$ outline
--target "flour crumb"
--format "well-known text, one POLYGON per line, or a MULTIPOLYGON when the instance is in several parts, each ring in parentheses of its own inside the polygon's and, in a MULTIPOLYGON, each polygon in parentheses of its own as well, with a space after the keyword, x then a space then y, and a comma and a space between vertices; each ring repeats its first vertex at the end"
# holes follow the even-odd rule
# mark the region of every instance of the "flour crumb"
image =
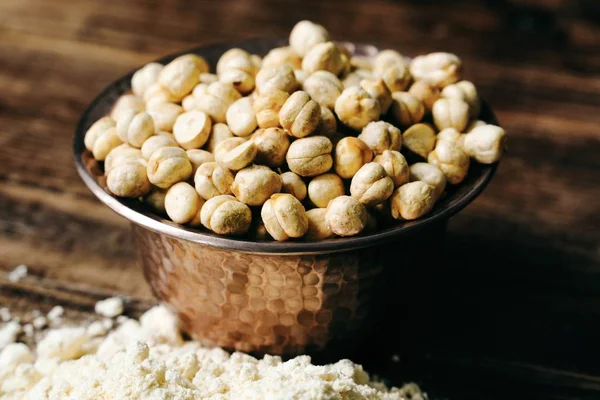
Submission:
POLYGON ((4 325, 0 330, 0 350, 15 342, 19 333, 21 332, 21 327, 18 322, 13 320, 4 325))
POLYGON ((47 319, 43 316, 39 315, 41 316, 37 316, 33 319, 32 324, 35 329, 42 329, 47 323, 47 319))
POLYGON ((57 321, 61 319, 64 314, 64 308, 61 306, 54 306, 48 313, 46 318, 50 321, 57 321))
POLYGON ((18 282, 26 277, 28 273, 28 267, 25 265, 21 264, 14 268, 8 275, 9 282, 10 281, 14 283, 18 282))
POLYGON ((8 322, 13 318, 9 309, 5 307, 1 307, 3 308, 0 308, 0 318, 1 322, 8 322))
POLYGON ((34 333, 34 328, 32 324, 27 324, 23 325, 22 329, 26 337, 33 337, 34 333))
POLYGON ((121 315, 124 311, 124 307, 123 300, 118 297, 113 297, 100 301, 95 304, 95 312, 100 315, 110 318, 114 318, 121 315))

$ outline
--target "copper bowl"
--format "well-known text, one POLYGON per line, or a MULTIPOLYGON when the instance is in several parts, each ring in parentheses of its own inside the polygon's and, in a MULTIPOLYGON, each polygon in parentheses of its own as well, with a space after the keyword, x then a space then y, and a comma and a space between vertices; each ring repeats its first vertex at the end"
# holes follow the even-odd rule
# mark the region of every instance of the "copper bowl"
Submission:
MULTIPOLYGON (((107 192, 101 164, 97 163, 85 148, 83 140, 86 131, 92 123, 109 112, 111 107, 120 95, 130 90, 131 72, 113 83, 98 95, 83 114, 74 135, 74 155, 78 172, 91 191, 112 210, 131 221, 139 259, 147 280, 158 299, 166 303, 179 315, 183 330, 205 344, 257 354, 267 353, 288 356, 299 354, 334 354, 355 348, 370 328, 376 327, 378 319, 396 305, 391 300, 404 283, 396 280, 394 273, 402 267, 415 268, 434 257, 430 249, 439 247, 444 235, 446 221, 472 201, 484 188, 495 172, 496 165, 473 164, 464 183, 451 189, 429 214, 418 220, 399 223, 373 234, 315 242, 297 241, 283 243, 217 236, 206 231, 183 227, 152 213, 137 201, 115 198, 107 192), (410 261, 419 254, 418 262, 410 261)), ((164 64, 178 55, 190 52, 202 55, 214 66, 220 55, 229 48, 239 47, 260 55, 283 43, 275 40, 258 39, 242 42, 204 46, 157 60, 164 64)), ((346 44, 355 54, 371 56, 378 52, 374 46, 346 44)), ((483 103, 481 119, 497 124, 490 108, 483 103)))

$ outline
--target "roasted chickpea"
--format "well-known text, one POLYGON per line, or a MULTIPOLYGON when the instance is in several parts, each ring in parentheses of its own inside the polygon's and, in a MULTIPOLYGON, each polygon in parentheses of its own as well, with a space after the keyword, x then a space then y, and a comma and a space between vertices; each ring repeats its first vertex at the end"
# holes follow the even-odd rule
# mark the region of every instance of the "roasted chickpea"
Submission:
POLYGON ((280 192, 282 185, 281 177, 266 166, 254 165, 241 170, 237 173, 231 188, 233 193, 237 199, 251 206, 258 206, 263 204, 275 193, 280 192))
POLYGON ((434 149, 436 141, 436 135, 434 129, 429 124, 423 123, 413 125, 402 134, 404 146, 412 152, 424 158, 427 158, 428 154, 434 149))
POLYGON ((370 122, 379 120, 381 113, 381 107, 379 101, 371 97, 367 91, 359 87, 351 87, 345 89, 336 101, 335 107, 335 111, 338 117, 343 124, 355 130, 360 130, 370 122))
POLYGON ((459 80, 461 69, 461 61, 456 55, 442 52, 437 52, 415 57, 410 64, 410 72, 416 80, 424 80, 434 86, 441 88, 459 80))
POLYGON ((146 172, 146 165, 144 159, 139 158, 135 159, 130 159, 114 166, 107 175, 107 186, 111 193, 117 196, 134 198, 142 196, 149 192, 151 188, 146 172))
POLYGON ((327 225, 334 234, 341 236, 353 236, 358 234, 365 228, 368 217, 367 211, 364 205, 354 198, 349 196, 341 196, 330 201, 327 207, 325 217, 327 225))
POLYGON ((296 173, 301 176, 308 177, 319 175, 328 171, 332 168, 333 160, 331 155, 332 147, 332 143, 327 137, 321 136, 312 136, 294 141, 290 146, 286 156, 286 160, 291 171, 296 173))
POLYGON ((307 211, 306 213, 308 220, 308 228, 306 233, 304 237, 307 240, 314 240, 314 241, 327 239, 336 235, 333 232, 329 227, 326 221, 326 208, 316 208, 307 211))
POLYGON ((250 208, 245 204, 239 201, 235 197, 228 195, 222 195, 211 198, 205 202, 201 210, 201 223, 208 229, 220 235, 239 235, 244 234, 249 230, 252 220, 252 214, 250 208))
POLYGON ((173 127, 173 134, 175 139, 180 146, 186 150, 193 149, 197 149, 203 146, 208 140, 211 131, 212 125, 210 117, 205 112, 199 111, 192 111, 183 113, 177 117, 173 127))
POLYGON ((376 154, 380 154, 386 150, 394 150, 399 151, 402 145, 402 136, 400 130, 389 123, 384 121, 378 121, 376 122, 372 122, 365 126, 358 138, 364 142, 376 154))
POLYGON ((391 198, 391 212, 394 219, 414 220, 426 214, 433 208, 435 201, 432 187, 426 183, 421 181, 406 183, 395 190, 391 198))
POLYGON ((329 35, 326 29, 322 26, 306 20, 304 20, 297 23, 291 31, 289 39, 290 46, 299 56, 304 57, 315 45, 329 41, 329 35))
POLYGON ((327 71, 319 70, 320 71, 313 72, 306 80, 303 85, 303 89, 309 94, 312 99, 316 101, 322 106, 333 109, 336 101, 342 92, 344 88, 337 76, 332 73, 327 71))
POLYGON ((279 65, 286 64, 290 65, 294 69, 301 69, 302 57, 297 53, 289 46, 281 47, 271 49, 264 58, 262 64, 263 68, 279 66, 279 65))
POLYGON ((447 181, 452 184, 457 184, 463 181, 467 174, 469 166, 469 158, 456 144, 446 141, 438 141, 434 150, 429 154, 427 159, 429 163, 438 166, 445 176, 447 181))
POLYGON ((293 172, 286 172, 280 175, 282 181, 282 193, 288 193, 292 195, 302 202, 307 196, 307 186, 299 175, 293 172))
POLYGON ((366 206, 374 206, 387 200, 391 195, 394 189, 394 183, 388 175, 382 165, 374 162, 365 164, 352 178, 350 189, 351 196, 355 198, 366 206))
POLYGON ((383 153, 375 157, 374 162, 381 164, 394 183, 394 187, 398 187, 408 182, 410 177, 410 171, 409 166, 404 156, 400 152, 391 150, 385 150, 383 153))
POLYGON ((256 130, 257 124, 256 114, 253 107, 253 103, 251 97, 244 97, 234 102, 228 109, 226 113, 226 119, 229 127, 234 135, 243 137, 248 136, 256 130))
POLYGON ((206 147, 208 151, 214 153, 217 146, 226 139, 235 137, 227 125, 223 123, 217 123, 212 125, 212 127, 206 147))
POLYGON ((281 91, 289 93, 292 93, 297 90, 300 85, 296 79, 293 68, 287 64, 282 64, 278 66, 261 68, 256 77, 256 89, 259 94, 272 92, 273 91, 281 91))
POLYGON ((270 92, 259 94, 254 101, 253 106, 256 116, 257 123, 260 128, 280 127, 279 117, 279 113, 284 104, 289 97, 288 92, 278 91, 270 91, 270 92))
POLYGON ((317 127, 320 121, 321 109, 318 103, 312 99, 306 92, 301 91, 297 91, 288 98, 279 112, 280 123, 282 127, 288 130, 293 137, 301 138, 310 135, 317 127))
POLYGON ((234 179, 233 174, 225 167, 215 162, 205 162, 197 168, 194 178, 195 188, 198 193, 203 199, 207 200, 216 196, 228 194, 232 193, 231 189, 234 179))
POLYGON ((441 91, 441 96, 447 98, 456 98, 462 100, 468 104, 469 108, 469 116, 472 118, 476 118, 480 112, 480 100, 475 86, 471 81, 462 81, 448 85, 441 91))
POLYGON ((331 173, 324 174, 314 177, 310 182, 308 186, 308 196, 311 202, 317 207, 323 208, 327 207, 328 203, 335 198, 345 194, 345 189, 344 184, 338 175, 331 173))
POLYGON ((393 98, 391 109, 393 115, 401 126, 408 127, 421 121, 425 113, 425 109, 422 102, 407 92, 396 92, 392 93, 392 100, 393 98))
POLYGON ((281 128, 269 128, 259 131, 251 138, 257 149, 256 163, 263 164, 273 167, 279 167, 284 163, 286 154, 290 145, 289 135, 281 128))
POLYGON ((477 127, 464 136, 463 148, 467 155, 484 164, 490 164, 499 161, 505 148, 506 136, 504 129, 494 125, 486 125, 477 127))
POLYGON ((170 219, 175 222, 181 224, 189 224, 192 226, 200 226, 200 211, 205 201, 199 196, 191 185, 185 182, 179 182, 170 187, 166 194, 164 203, 166 212, 170 219))
POLYGON ((374 80, 369 80, 365 79, 360 82, 360 86, 372 97, 376 99, 380 103, 381 113, 386 114, 390 107, 392 103, 392 97, 390 91, 382 79, 374 80))
POLYGON ((154 151, 149 160, 147 166, 147 172, 148 178, 152 184, 162 189, 166 189, 178 182, 187 180, 190 176, 192 172, 192 166, 185 151, 178 147, 163 147, 154 151))
POLYGON ((298 238, 303 236, 306 232, 308 228, 308 218, 304 207, 300 201, 290 194, 284 194, 278 193, 271 196, 264 204, 261 210, 261 216, 265 227, 269 234, 277 241, 283 241, 292 238, 298 238))
POLYGON ((226 122, 226 113, 231 104, 242 97, 240 94, 231 83, 215 82, 209 85, 205 92, 197 96, 197 108, 202 111, 208 114, 214 122, 222 123, 226 122))
POLYGON ((335 171, 341 178, 348 179, 352 178, 359 169, 364 165, 372 161, 373 157, 373 151, 360 139, 353 137, 345 137, 338 142, 335 149, 335 171))
POLYGON ((447 128, 453 128, 460 132, 462 132, 466 127, 469 120, 469 107, 467 103, 460 99, 456 98, 441 98, 434 103, 432 110, 433 119, 436 126, 440 131, 447 128))
POLYGON ((410 181, 423 181, 432 187, 434 201, 440 198, 446 186, 446 179, 442 171, 436 166, 432 164, 422 162, 420 163, 416 163, 410 166, 410 181))
POLYGON ((433 107, 433 104, 439 99, 441 94, 439 88, 430 84, 426 81, 421 80, 413 83, 410 88, 408 92, 410 94, 414 97, 422 102, 427 112, 430 113, 433 107))

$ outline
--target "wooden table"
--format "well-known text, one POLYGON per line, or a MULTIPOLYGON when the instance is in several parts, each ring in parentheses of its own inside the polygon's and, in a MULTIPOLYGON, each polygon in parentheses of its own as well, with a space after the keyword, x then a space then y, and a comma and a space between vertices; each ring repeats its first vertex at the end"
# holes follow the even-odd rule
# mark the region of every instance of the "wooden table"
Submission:
POLYGON ((600 27, 597 1, 538 0, 490 2, 407 2, 245 0, 241 1, 162 1, 2 0, 0 8, 0 268, 7 272, 20 263, 29 266, 30 276, 15 284, 0 275, 0 303, 24 315, 33 308, 47 311, 56 302, 66 307, 69 318, 80 319, 92 312, 95 300, 114 294, 131 296, 128 313, 135 315, 154 302, 135 263, 127 223, 98 202, 84 186, 73 168, 70 139, 78 117, 95 94, 118 76, 161 55, 205 43, 250 37, 287 35, 296 20, 310 18, 326 25, 334 38, 376 43, 411 55, 436 50, 459 53, 467 67, 466 77, 476 82, 510 135, 509 150, 493 182, 482 196, 450 223, 443 264, 403 286, 417 288, 427 314, 402 309, 388 321, 398 325, 398 338, 411 337, 411 345, 400 346, 400 363, 391 363, 391 353, 363 360, 370 369, 383 372, 392 380, 416 379, 436 398, 463 399, 521 398, 566 399, 600 399, 600 27))

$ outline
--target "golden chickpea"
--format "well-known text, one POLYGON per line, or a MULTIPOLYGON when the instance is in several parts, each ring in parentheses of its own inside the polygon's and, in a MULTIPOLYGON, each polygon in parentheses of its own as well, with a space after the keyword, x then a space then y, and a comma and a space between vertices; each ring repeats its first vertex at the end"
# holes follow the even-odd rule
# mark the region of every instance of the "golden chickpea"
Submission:
POLYGON ((476 127, 469 133, 464 136, 463 148, 466 154, 478 161, 479 163, 490 164, 500 160, 506 144, 506 134, 503 128, 493 125, 485 125, 476 127))
POLYGON ((299 85, 298 81, 296 79, 293 68, 287 64, 283 64, 275 67, 266 67, 261 69, 256 76, 256 89, 259 94, 275 91, 283 91, 288 93, 292 93, 298 89, 299 85))
POLYGON ((278 66, 282 64, 286 64, 290 65, 294 69, 300 69, 302 60, 301 56, 296 53, 291 47, 287 46, 284 47, 280 47, 270 50, 264 58, 262 64, 263 68, 269 67, 273 67, 278 66))
POLYGON ((336 236, 327 224, 325 216, 327 211, 326 208, 316 208, 310 210, 306 212, 308 220, 308 228, 306 233, 303 239, 317 241, 327 239, 336 236))
POLYGON ((150 191, 151 185, 147 177, 145 160, 138 158, 136 159, 130 159, 113 166, 107 177, 107 186, 111 193, 120 197, 124 197, 135 198, 144 195, 150 191))
POLYGON ((221 195, 209 199, 203 206, 201 210, 201 223, 208 229, 220 235, 241 235, 247 233, 251 225, 252 219, 252 214, 250 208, 245 204, 239 201, 232 196, 228 195, 221 195))
POLYGON ((433 107, 433 104, 439 99, 441 94, 439 88, 431 85, 426 81, 417 81, 412 84, 408 92, 410 94, 422 102, 427 112, 430 113, 433 107))
POLYGON ((241 49, 235 48, 227 51, 221 56, 217 64, 217 72, 219 77, 219 81, 223 83, 230 84, 243 95, 252 92, 255 86, 255 81, 254 77, 257 69, 249 53, 241 49))
POLYGON ((226 154, 230 151, 242 144, 246 142, 246 139, 238 137, 234 137, 232 138, 226 139, 219 143, 214 150, 213 154, 217 162, 221 162, 226 154))
POLYGON ((161 85, 157 82, 146 89, 144 93, 143 99, 145 103, 147 109, 161 103, 177 103, 183 99, 174 95, 161 85))
POLYGON ((458 81, 460 77, 461 67, 461 61, 456 55, 442 52, 437 52, 415 57, 410 64, 410 72, 416 80, 424 80, 434 86, 441 88, 447 85, 458 81))
POLYGON ((234 180, 234 175, 226 168, 215 162, 205 162, 197 168, 194 178, 195 188, 198 193, 203 199, 207 200, 219 195, 232 194, 231 188, 234 180))
POLYGON ((237 136, 247 136, 254 132, 257 127, 257 122, 252 100, 250 97, 244 97, 233 103, 228 109, 226 115, 227 123, 233 134, 237 136))
POLYGON ((288 92, 278 91, 272 91, 262 94, 258 94, 253 104, 253 107, 256 115, 257 125, 261 128, 280 127, 279 118, 279 112, 289 96, 288 92))
POLYGON ((161 189, 156 187, 152 187, 151 191, 143 197, 143 202, 151 208, 155 213, 163 215, 166 214, 165 204, 166 190, 161 189))
POLYGON ((241 170, 237 173, 231 188, 233 193, 237 199, 251 206, 257 206, 261 205, 275 193, 280 192, 282 185, 281 177, 266 166, 254 165, 241 170))
POLYGON ((400 92, 406 90, 411 80, 411 76, 409 71, 407 67, 404 63, 397 63, 387 68, 379 77, 384 81, 390 92, 400 92))
POLYGON ((149 87, 158 82, 158 78, 160 73, 163 68, 162 64, 152 62, 152 63, 147 64, 143 67, 135 72, 132 77, 131 82, 132 90, 133 94, 142 98, 144 97, 144 94, 149 87))
POLYGON ((374 206, 383 202, 389 198, 394 190, 394 183, 388 175, 382 165, 375 162, 365 164, 352 178, 350 189, 351 196, 366 206, 374 206))
POLYGON ((365 126, 358 138, 364 142, 376 154, 380 154, 386 150, 394 150, 399 151, 402 145, 402 136, 400 130, 389 123, 384 121, 378 121, 376 122, 372 122, 365 126))
POLYGON ((211 133, 208 141, 206 147, 208 151, 214 153, 217 146, 226 139, 235 137, 227 125, 223 123, 217 123, 212 125, 211 133))
POLYGON ((301 176, 306 177, 310 177, 322 174, 330 170, 333 164, 333 160, 331 155, 332 149, 332 143, 327 137, 321 136, 313 136, 305 138, 298 139, 291 144, 286 155, 286 160, 291 171, 296 173, 301 176))
POLYGON ((456 98, 441 98, 435 102, 432 111, 433 119, 436 126, 440 131, 446 128, 453 128, 460 132, 462 132, 466 127, 469 120, 469 107, 467 103, 460 99, 456 98))
POLYGON ((143 99, 135 95, 131 94, 126 94, 119 97, 112 109, 110 115, 116 122, 120 117, 123 112, 132 112, 136 113, 141 112, 145 110, 145 105, 143 99))
POLYGON ((187 96, 182 100, 181 105, 184 111, 184 112, 193 111, 198 109, 197 103, 197 99, 193 94, 187 96))
POLYGON ((357 69, 344 76, 342 81, 344 88, 359 86, 361 81, 366 79, 369 80, 375 80, 376 78, 370 70, 361 69, 357 69))
POLYGON ((327 207, 325 216, 325 220, 328 226, 334 234, 341 236, 353 236, 358 234, 365 228, 368 217, 367 211, 364 205, 354 198, 349 196, 341 196, 332 200, 327 207))
POLYGON ((159 188, 166 189, 178 182, 186 180, 189 178, 192 172, 192 167, 186 153, 183 149, 176 147, 164 147, 158 149, 153 153, 148 161, 147 170, 148 177, 151 183, 159 188))
POLYGON ((348 179, 352 178, 361 167, 367 163, 371 162, 373 158, 373 152, 366 143, 359 139, 354 137, 345 137, 338 142, 335 148, 335 171, 341 178, 348 179))
POLYGON ((261 217, 265 227, 269 234, 277 241, 284 241, 290 238, 298 238, 303 236, 306 232, 308 228, 308 218, 304 207, 300 201, 290 194, 284 194, 278 193, 271 196, 264 204, 261 210, 261 217))
POLYGON ((290 145, 289 135, 281 128, 268 128, 256 132, 252 139, 257 149, 256 163, 267 165, 274 168, 280 166, 284 163, 286 154, 290 145))
POLYGON ((290 46, 299 56, 304 57, 315 45, 329 41, 329 35, 326 29, 322 26, 306 20, 304 20, 297 23, 291 31, 289 39, 290 46))
POLYGON ((96 137, 93 143, 92 152, 95 159, 99 161, 103 161, 113 149, 122 144, 121 140, 118 136, 115 128, 109 128, 96 137))
POLYGON ((179 115, 183 112, 183 108, 177 104, 169 103, 158 103, 154 104, 149 104, 147 112, 152 118, 154 122, 155 131, 164 131, 171 132, 176 121, 179 115))
POLYGON ((369 80, 365 79, 360 82, 360 86, 372 97, 376 99, 380 103, 381 113, 383 114, 387 113, 391 105, 392 101, 392 97, 390 91, 382 79, 374 80, 369 80))
POLYGON ((388 175, 392 180, 394 184, 394 187, 398 187, 408 182, 410 178, 410 171, 409 166, 404 156, 400 152, 391 150, 385 150, 383 153, 375 157, 374 162, 382 165, 388 175))
POLYGON ((174 96, 181 99, 191 92, 194 87, 199 81, 199 76, 201 72, 198 68, 195 61, 189 57, 182 56, 175 59, 165 66, 161 71, 158 78, 158 82, 174 96))
POLYGON ((127 144, 121 144, 110 151, 107 155, 104 161, 104 167, 105 175, 107 175, 113 167, 120 164, 124 162, 128 162, 132 160, 138 160, 143 158, 143 154, 141 150, 133 147, 127 144))
POLYGON ((469 81, 464 80, 462 81, 448 85, 441 91, 441 96, 447 98, 456 98, 462 100, 468 104, 469 108, 469 116, 472 118, 476 118, 480 112, 480 100, 475 85, 469 81))
POLYGON ((200 84, 204 84, 207 86, 206 87, 210 84, 218 81, 218 75, 206 72, 207 73, 201 73, 199 77, 199 80, 200 84))
POLYGON ((286 172, 280 175, 282 181, 282 187, 281 192, 290 194, 297 198, 298 200, 302 201, 306 198, 307 194, 307 187, 306 185, 300 176, 293 172, 286 172))
POLYGON ((116 123, 111 116, 105 116, 93 123, 87 131, 84 138, 84 144, 88 151, 93 151, 93 146, 98 137, 102 135, 107 131, 111 129, 116 128, 116 123))
POLYGON ((325 174, 314 177, 310 182, 308 186, 308 196, 310 200, 316 207, 323 208, 327 207, 328 203, 335 198, 345 194, 345 188, 341 178, 337 175, 332 173, 325 174))
POLYGON ((336 101, 335 107, 335 111, 338 117, 343 124, 355 130, 360 130, 370 122, 379 120, 381 113, 381 107, 378 101, 370 96, 365 90, 359 87, 351 87, 344 90, 336 101))
POLYGON ((153 152, 160 148, 165 147, 180 147, 175 140, 171 135, 163 133, 159 133, 159 134, 152 136, 145 140, 141 148, 141 152, 144 159, 148 160, 151 156, 153 152))
POLYGON ((391 109, 393 115, 401 126, 408 127, 421 121, 425 113, 425 109, 422 102, 407 92, 392 92, 392 100, 393 98, 391 109))
POLYGON ((442 140, 457 144, 462 149, 462 144, 464 140, 464 135, 459 132, 453 128, 447 128, 440 131, 437 136, 437 141, 442 141, 442 140))
POLYGON ((303 90, 309 94, 312 99, 316 101, 322 106, 333 109, 336 101, 342 92, 344 88, 337 76, 330 72, 321 70, 312 73, 306 80, 303 85, 303 90))
POLYGON ((199 111, 191 111, 180 114, 173 127, 174 138, 181 147, 187 150, 192 149, 197 149, 203 146, 207 141, 210 134, 212 125, 211 120, 205 112, 199 111))
POLYGON ((306 92, 301 91, 297 91, 288 98, 282 107, 279 113, 280 122, 281 126, 289 131, 291 135, 298 138, 302 138, 311 134, 317 127, 320 121, 321 109, 318 103, 312 99, 306 92))
POLYGON ((222 123, 226 122, 226 113, 231 104, 240 99, 241 97, 240 93, 230 83, 217 82, 209 84, 209 85, 205 92, 200 94, 197 97, 197 108, 209 115, 214 122, 222 123))
POLYGON ((426 159, 428 155, 435 148, 436 138, 435 130, 428 123, 420 123, 411 126, 402 134, 404 147, 408 148, 412 152, 426 159))
POLYGON ((164 203, 166 212, 170 219, 175 222, 181 224, 189 224, 192 226, 200 226, 200 212, 204 204, 204 200, 199 196, 191 185, 185 182, 178 182, 169 188, 165 196, 165 201, 164 203))
POLYGON ((224 154, 220 162, 228 168, 233 171, 237 171, 242 169, 246 167, 251 164, 254 160, 257 154, 257 148, 253 141, 246 141, 233 149, 224 154))
POLYGON ((401 186, 395 190, 391 198, 391 212, 394 219, 414 220, 428 213, 433 207, 435 203, 431 186, 424 182, 420 181, 414 181, 401 186))
POLYGON ((199 167, 203 164, 209 162, 214 162, 214 155, 206 150, 198 149, 191 149, 186 151, 186 153, 192 165, 192 175, 194 175, 199 167))
POLYGON ((380 76, 389 68, 395 65, 399 64, 406 65, 406 60, 403 55, 398 52, 394 50, 386 49, 388 50, 383 50, 376 54, 372 62, 372 69, 375 74, 380 76))
POLYGON ((332 134, 337 132, 337 121, 333 112, 329 108, 321 106, 321 116, 319 124, 315 130, 316 133, 325 135, 332 134))
POLYGON ((469 156, 455 144, 447 141, 438 141, 434 150, 429 154, 427 159, 429 163, 438 166, 450 184, 457 184, 463 181, 468 172, 469 164, 469 156))
POLYGON ((175 60, 180 60, 189 61, 193 62, 198 70, 200 71, 200 76, 201 76, 208 73, 210 68, 208 63, 205 58, 196 54, 190 53, 179 56, 175 60))
POLYGON ((327 42, 318 44, 311 48, 307 54, 304 57, 302 61, 302 69, 311 74, 320 70, 329 71, 335 75, 339 75, 345 67, 347 61, 341 52, 338 46, 337 46, 332 42, 327 42))
POLYGON ((446 186, 446 179, 442 171, 436 166, 432 164, 422 162, 420 163, 416 163, 410 166, 410 181, 423 181, 432 187, 434 201, 437 201, 443 193, 446 186))

